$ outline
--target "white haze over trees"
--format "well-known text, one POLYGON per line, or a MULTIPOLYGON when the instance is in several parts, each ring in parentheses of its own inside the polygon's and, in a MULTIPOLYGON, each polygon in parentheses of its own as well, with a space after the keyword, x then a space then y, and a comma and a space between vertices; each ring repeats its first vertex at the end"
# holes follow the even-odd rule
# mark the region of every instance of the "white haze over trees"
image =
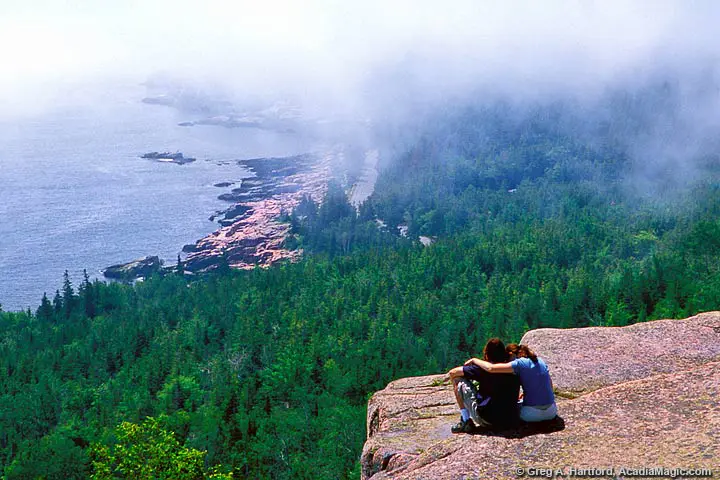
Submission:
POLYGON ((417 86, 430 95, 439 90, 473 88, 480 84, 506 89, 514 95, 532 97, 571 90, 594 94, 610 81, 640 79, 667 67, 681 71, 708 67, 717 72, 718 46, 715 29, 720 15, 720 4, 712 1, 609 1, 503 2, 455 1, 448 3, 419 0, 343 2, 327 1, 218 1, 137 0, 112 2, 33 0, 22 2, 3 0, 0 4, 0 57, 3 70, 0 81, 2 103, 21 109, 80 83, 117 78, 145 79, 158 71, 240 91, 259 89, 318 97, 340 104, 358 99, 369 77, 386 66, 402 66, 417 86))

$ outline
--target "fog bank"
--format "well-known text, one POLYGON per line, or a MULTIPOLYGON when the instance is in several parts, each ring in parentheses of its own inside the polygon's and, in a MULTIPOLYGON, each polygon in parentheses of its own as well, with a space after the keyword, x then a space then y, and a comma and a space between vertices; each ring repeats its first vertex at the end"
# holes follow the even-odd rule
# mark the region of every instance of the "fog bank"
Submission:
POLYGON ((369 96, 383 93, 368 91, 368 85, 378 88, 375 78, 384 72, 390 91, 410 86, 415 94, 432 98, 482 87, 534 98, 572 91, 590 95, 600 92, 608 83, 641 79, 664 69, 679 71, 716 61, 718 53, 713 30, 720 12, 717 2, 626 1, 556 2, 494 2, 460 1, 444 4, 430 1, 356 2, 307 1, 229 2, 214 0, 203 2, 158 0, 106 3, 100 2, 36 0, 29 2, 4 2, 0 7, 0 40, 3 44, 2 64, 6 74, 0 76, 0 102, 19 111, 32 107, 38 108, 74 85, 117 79, 140 81, 159 72, 241 93, 256 91, 290 96, 334 108, 360 108, 369 96))

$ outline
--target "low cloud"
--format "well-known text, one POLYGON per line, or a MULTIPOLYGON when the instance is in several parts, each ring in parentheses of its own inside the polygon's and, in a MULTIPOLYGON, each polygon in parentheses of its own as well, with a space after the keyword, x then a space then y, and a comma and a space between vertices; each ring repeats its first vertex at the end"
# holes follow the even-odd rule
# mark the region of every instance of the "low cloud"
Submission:
POLYGON ((623 1, 487 2, 460 0, 449 3, 421 0, 338 2, 327 0, 250 2, 209 0, 205 2, 171 0, 102 2, 36 0, 32 2, 5 2, 0 7, 0 41, 5 47, 1 52, 0 103, 4 116, 42 112, 85 84, 111 88, 114 82, 140 82, 160 73, 244 99, 255 95, 292 99, 310 109, 389 117, 398 122, 411 118, 419 107, 431 108, 450 98, 508 98, 519 104, 573 99, 594 115, 613 114, 606 105, 609 91, 634 91, 670 79, 673 83, 675 105, 662 105, 673 118, 648 118, 652 125, 632 151, 637 158, 683 158, 703 154, 718 126, 718 50, 715 33, 720 4, 713 1, 623 1))

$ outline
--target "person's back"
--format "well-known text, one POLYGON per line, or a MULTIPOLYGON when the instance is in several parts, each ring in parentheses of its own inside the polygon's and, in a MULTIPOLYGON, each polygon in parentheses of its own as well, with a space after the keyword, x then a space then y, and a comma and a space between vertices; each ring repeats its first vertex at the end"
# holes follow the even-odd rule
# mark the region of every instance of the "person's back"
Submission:
POLYGON ((519 377, 522 384, 524 393, 523 404, 527 406, 537 406, 553 404, 555 400, 548 368, 544 361, 540 357, 534 361, 529 358, 517 358, 511 362, 515 374, 519 377))
POLYGON ((510 344, 507 351, 517 357, 509 364, 512 370, 520 379, 523 390, 523 400, 520 412, 520 418, 527 422, 535 422, 553 419, 557 414, 557 408, 548 366, 543 360, 536 355, 525 345, 510 344))
MULTIPOLYGON (((453 389, 461 414, 461 421, 450 429, 454 433, 470 433, 479 427, 484 429, 497 428, 503 428, 516 422, 518 417, 517 406, 520 383, 518 377, 509 372, 505 375, 488 375, 486 371, 474 364, 471 358, 464 365, 451 369, 448 373, 453 382, 453 389)), ((506 362, 510 359, 502 341, 496 337, 488 341, 484 349, 484 356, 490 363, 506 362)))
POLYGON ((480 383, 484 388, 480 391, 491 399, 479 413, 486 421, 496 427, 502 428, 507 426, 514 425, 518 419, 518 413, 517 404, 520 387, 520 380, 515 374, 491 374, 479 368, 480 373, 480 383))
POLYGON ((524 392, 524 400, 520 408, 520 419, 527 422, 540 422, 554 419, 557 415, 557 407, 555 400, 552 383, 547 365, 525 345, 512 344, 507 346, 507 354, 517 357, 512 362, 498 363, 472 358, 466 363, 463 369, 478 368, 497 376, 513 373, 518 377, 524 392))
MULTIPOLYGON (((518 420, 518 410, 517 405, 520 387, 520 378, 516 375, 511 373, 503 374, 491 374, 476 365, 465 365, 463 369, 465 378, 477 382, 477 392, 479 403, 478 413, 485 422, 493 427, 502 428, 515 424, 518 420)), ((491 348, 485 355, 495 363, 509 361, 509 355, 501 348, 491 348)))

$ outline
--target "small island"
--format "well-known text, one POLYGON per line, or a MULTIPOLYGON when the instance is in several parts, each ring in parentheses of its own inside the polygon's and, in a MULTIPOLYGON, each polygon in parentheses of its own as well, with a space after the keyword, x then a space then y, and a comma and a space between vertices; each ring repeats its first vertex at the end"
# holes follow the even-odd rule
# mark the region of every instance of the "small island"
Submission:
POLYGON ((196 161, 196 158, 188 157, 184 157, 183 153, 179 152, 172 153, 170 152, 150 152, 141 156, 141 158, 155 160, 159 162, 170 163, 174 163, 180 165, 182 165, 196 161))
POLYGON ((146 278, 160 270, 162 266, 162 262, 158 256, 148 256, 123 264, 112 265, 101 271, 103 275, 109 279, 128 281, 134 280, 141 277, 146 278))

